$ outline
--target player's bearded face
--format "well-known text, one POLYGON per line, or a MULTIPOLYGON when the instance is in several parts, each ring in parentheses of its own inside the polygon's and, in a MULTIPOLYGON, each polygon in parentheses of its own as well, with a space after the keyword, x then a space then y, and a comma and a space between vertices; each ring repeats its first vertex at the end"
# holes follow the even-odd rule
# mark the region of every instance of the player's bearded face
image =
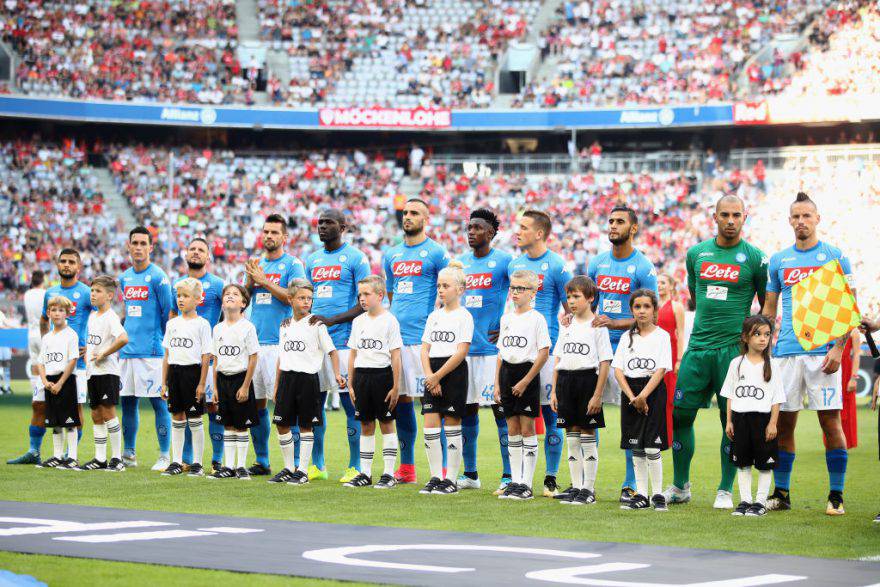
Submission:
POLYGON ((795 233, 796 240, 809 240, 815 233, 817 224, 819 223, 819 216, 815 206, 809 203, 796 203, 791 206, 789 221, 795 233))
POLYGON ((282 246, 284 242, 284 234, 279 224, 276 223, 265 224, 262 232, 263 248, 266 252, 274 252, 282 246))
POLYGON ((188 250, 186 260, 189 269, 196 270, 201 270, 206 265, 208 258, 208 253, 205 247, 193 245, 188 250))
POLYGON ((408 236, 412 236, 417 235, 423 232, 426 220, 424 208, 421 204, 414 202, 407 205, 408 206, 404 209, 403 224, 404 233, 408 236))
POLYGON ((75 277, 79 270, 79 264, 75 257, 71 255, 66 255, 57 260, 57 264, 58 274, 64 279, 71 279, 75 277))

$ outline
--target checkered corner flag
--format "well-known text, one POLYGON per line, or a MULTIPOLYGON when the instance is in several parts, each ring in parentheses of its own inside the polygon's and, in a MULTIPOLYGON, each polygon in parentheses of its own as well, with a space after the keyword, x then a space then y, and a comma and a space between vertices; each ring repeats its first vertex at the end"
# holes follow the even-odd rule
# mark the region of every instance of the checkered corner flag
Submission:
MULTIPOLYGON (((847 335, 861 324, 861 315, 854 296, 838 260, 832 260, 792 287, 792 302, 793 308, 792 321, 793 329, 802 348, 807 351, 821 347, 847 335)), ((877 351, 869 332, 866 337, 874 355, 877 351)))

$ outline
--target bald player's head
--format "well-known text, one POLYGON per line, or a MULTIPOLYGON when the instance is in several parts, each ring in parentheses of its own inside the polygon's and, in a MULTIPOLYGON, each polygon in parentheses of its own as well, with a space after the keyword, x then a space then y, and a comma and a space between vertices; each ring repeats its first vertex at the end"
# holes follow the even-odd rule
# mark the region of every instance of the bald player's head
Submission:
POLYGON ((735 195, 730 194, 722 197, 717 201, 713 217, 717 226, 717 232, 718 238, 732 245, 740 240, 742 228, 746 218, 745 208, 743 200, 739 197, 735 195))
POLYGON ((332 220, 341 224, 345 224, 346 222, 344 213, 340 210, 336 208, 329 208, 322 210, 318 219, 325 218, 332 220))
POLYGON ((336 243, 341 239, 341 235, 347 229, 347 222, 344 214, 341 210, 333 208, 328 208, 321 211, 318 218, 317 229, 319 240, 325 244, 336 243))
POLYGON ((715 210, 716 214, 718 213, 722 206, 737 205, 744 213, 745 207, 743 200, 738 196, 734 194, 728 194, 721 197, 716 203, 715 210))

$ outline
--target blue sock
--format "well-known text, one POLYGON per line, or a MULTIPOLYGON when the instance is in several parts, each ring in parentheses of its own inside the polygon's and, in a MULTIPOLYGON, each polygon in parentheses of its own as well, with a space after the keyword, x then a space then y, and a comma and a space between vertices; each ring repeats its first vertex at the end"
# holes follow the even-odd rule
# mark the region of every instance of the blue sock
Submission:
POLYGON ((126 396, 121 398, 122 424, 122 428, 124 443, 124 452, 129 453, 134 453, 136 448, 136 441, 139 425, 138 397, 126 396))
POLYGON ((216 421, 216 414, 209 414, 209 431, 212 447, 212 462, 222 462, 223 458, 224 445, 223 441, 224 435, 224 429, 223 425, 216 421))
POLYGON ((340 402, 346 414, 347 433, 350 455, 348 467, 360 470, 360 446, 361 424, 354 416, 355 410, 353 403, 350 398, 349 393, 340 393, 340 402))
POLYGON ((479 424, 479 413, 465 416, 462 420, 463 454, 464 472, 473 473, 477 473, 477 458, 478 446, 479 424))
POLYGON ((324 439, 326 428, 326 412, 324 406, 326 402, 327 393, 322 391, 321 395, 322 399, 321 402, 322 420, 325 424, 313 427, 314 440, 311 460, 313 465, 321 470, 325 470, 324 439))
POLYGON ((777 465, 773 472, 774 476, 774 487, 788 492, 790 488, 790 479, 795 459, 795 453, 782 450, 778 450, 778 460, 777 465))
POLYGON ((191 464, 192 462, 193 451, 192 442, 192 434, 188 425, 185 430, 185 436, 184 445, 182 453, 182 459, 183 463, 191 464))
MULTIPOLYGON (((269 446, 268 446, 271 428, 269 413, 268 408, 264 408, 257 411, 260 419, 259 424, 250 429, 257 463, 269 468, 269 446)), ((297 436, 296 447, 297 453, 299 449, 298 437, 297 436)))
POLYGON ((290 428, 293 439, 294 445, 294 466, 299 468, 300 460, 300 454, 301 444, 300 446, 301 436, 299 426, 295 426, 290 428))
POLYGON ((83 435, 83 431, 82 427, 79 427, 77 430, 78 442, 81 441, 83 435))
POLYGON ((561 459, 564 440, 563 433, 556 427, 557 416, 550 406, 542 406, 542 413, 545 425, 545 445, 546 475, 555 476, 558 471, 559 463, 561 459))
POLYGON ((442 452, 442 468, 445 470, 447 467, 447 439, 445 433, 444 421, 445 420, 441 419, 441 435, 440 439, 442 452))
POLYGON ((30 452, 34 454, 40 454, 42 441, 45 434, 45 428, 40 426, 30 425, 29 428, 30 448, 30 452))
POLYGON ((636 488, 636 481, 632 457, 632 450, 626 449, 625 452, 625 457, 626 467, 625 478, 621 488, 626 487, 635 490, 636 488))
POLYGON ((829 475, 830 487, 830 491, 837 491, 842 493, 844 489, 845 477, 848 459, 848 453, 846 449, 835 449, 826 451, 826 464, 829 475))
POLYGON ((414 450, 417 433, 417 425, 414 405, 413 401, 408 403, 398 403, 396 407, 396 418, 397 430, 401 459, 401 465, 414 465, 414 450))
POLYGON ((495 421, 499 438, 499 444, 503 468, 502 477, 511 478, 511 469, 508 448, 508 429, 505 417, 497 418, 496 416, 495 421))
POLYGON ((169 456, 171 440, 170 438, 171 416, 166 402, 162 398, 155 397, 149 399, 154 411, 157 436, 160 452, 162 456, 169 456))

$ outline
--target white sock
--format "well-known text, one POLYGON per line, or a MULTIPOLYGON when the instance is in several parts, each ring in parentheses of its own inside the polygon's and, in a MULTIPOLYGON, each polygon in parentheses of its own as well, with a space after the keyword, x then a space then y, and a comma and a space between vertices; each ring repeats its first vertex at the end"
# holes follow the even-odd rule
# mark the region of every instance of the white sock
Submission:
POLYGON ((227 429, 224 433, 224 449, 223 458, 225 467, 231 469, 235 469, 237 452, 238 436, 236 431, 227 429))
POLYGON ((361 472, 372 478, 372 463, 375 451, 375 435, 367 436, 362 433, 360 440, 360 450, 361 472))
POLYGON ((435 478, 439 479, 443 478, 442 471, 442 448, 440 442, 441 428, 424 428, 424 439, 431 478, 435 478))
POLYGON ((308 473, 314 440, 314 435, 313 431, 308 433, 301 433, 300 438, 300 465, 298 469, 304 473, 308 473))
POLYGON ((106 424, 102 423, 101 424, 95 423, 93 426, 93 432, 95 447, 95 460, 102 462, 107 462, 106 452, 107 453, 108 428, 106 424))
POLYGON ((62 459, 64 454, 64 440, 63 429, 59 428, 54 428, 52 433, 53 447, 53 456, 57 459, 62 459))
POLYGON ((521 435, 508 435, 508 449, 511 471, 511 482, 519 484, 523 482, 523 439, 521 435))
POLYGON ((584 487, 584 469, 583 452, 581 448, 580 437, 580 433, 568 431, 566 434, 566 440, 569 454, 568 461, 572 486, 576 489, 580 489, 584 487))
POLYGON ((651 486, 651 491, 652 495, 656 495, 662 493, 663 489, 663 471, 661 451, 655 448, 647 448, 645 450, 647 457, 648 470, 651 486))
POLYGON ((538 450, 538 440, 537 435, 523 438, 523 479, 522 483, 531 488, 536 467, 538 450))
POLYGON ((109 438, 111 449, 112 458, 121 459, 122 453, 122 440, 121 427, 118 418, 115 417, 105 423, 109 438))
POLYGON ((238 440, 237 445, 237 468, 246 468, 246 461, 248 453, 250 441, 250 434, 247 430, 243 432, 238 432, 237 435, 238 440))
POLYGON ((584 462, 583 466, 584 472, 584 488, 595 492, 595 483, 597 476, 599 457, 597 445, 596 436, 592 435, 581 434, 580 439, 584 462))
POLYGON ((68 456, 69 459, 78 460, 78 429, 74 427, 72 428, 67 428, 67 434, 68 456))
POLYGON ((392 433, 382 435, 384 469, 383 474, 393 476, 397 459, 397 455, 399 443, 396 432, 390 432, 392 433))
POLYGON ((648 485, 648 478, 649 476, 647 458, 645 452, 642 450, 632 450, 633 456, 632 456, 634 471, 636 479, 636 493, 643 496, 648 497, 649 486, 648 485))
POLYGON ((444 426, 447 439, 447 470, 446 479, 456 482, 462 458, 462 428, 460 424, 456 426, 444 426))
POLYGON ((772 470, 763 471, 759 469, 758 474, 758 481, 755 502, 759 503, 766 506, 772 478, 772 470))
POLYGON ((191 433, 192 441, 192 464, 202 464, 203 458, 205 438, 203 421, 201 417, 189 419, 187 421, 191 433))
POLYGON ((182 453, 185 440, 185 433, 187 425, 185 420, 182 421, 172 420, 171 442, 172 446, 172 462, 177 463, 182 463, 182 453))
POLYGON ((751 466, 747 467, 739 467, 737 473, 737 480, 739 488, 741 502, 752 503, 751 485, 752 481, 751 466))
POLYGON ((294 462, 294 443, 292 434, 289 430, 286 434, 278 434, 278 438, 285 468, 292 473, 296 468, 294 462))

